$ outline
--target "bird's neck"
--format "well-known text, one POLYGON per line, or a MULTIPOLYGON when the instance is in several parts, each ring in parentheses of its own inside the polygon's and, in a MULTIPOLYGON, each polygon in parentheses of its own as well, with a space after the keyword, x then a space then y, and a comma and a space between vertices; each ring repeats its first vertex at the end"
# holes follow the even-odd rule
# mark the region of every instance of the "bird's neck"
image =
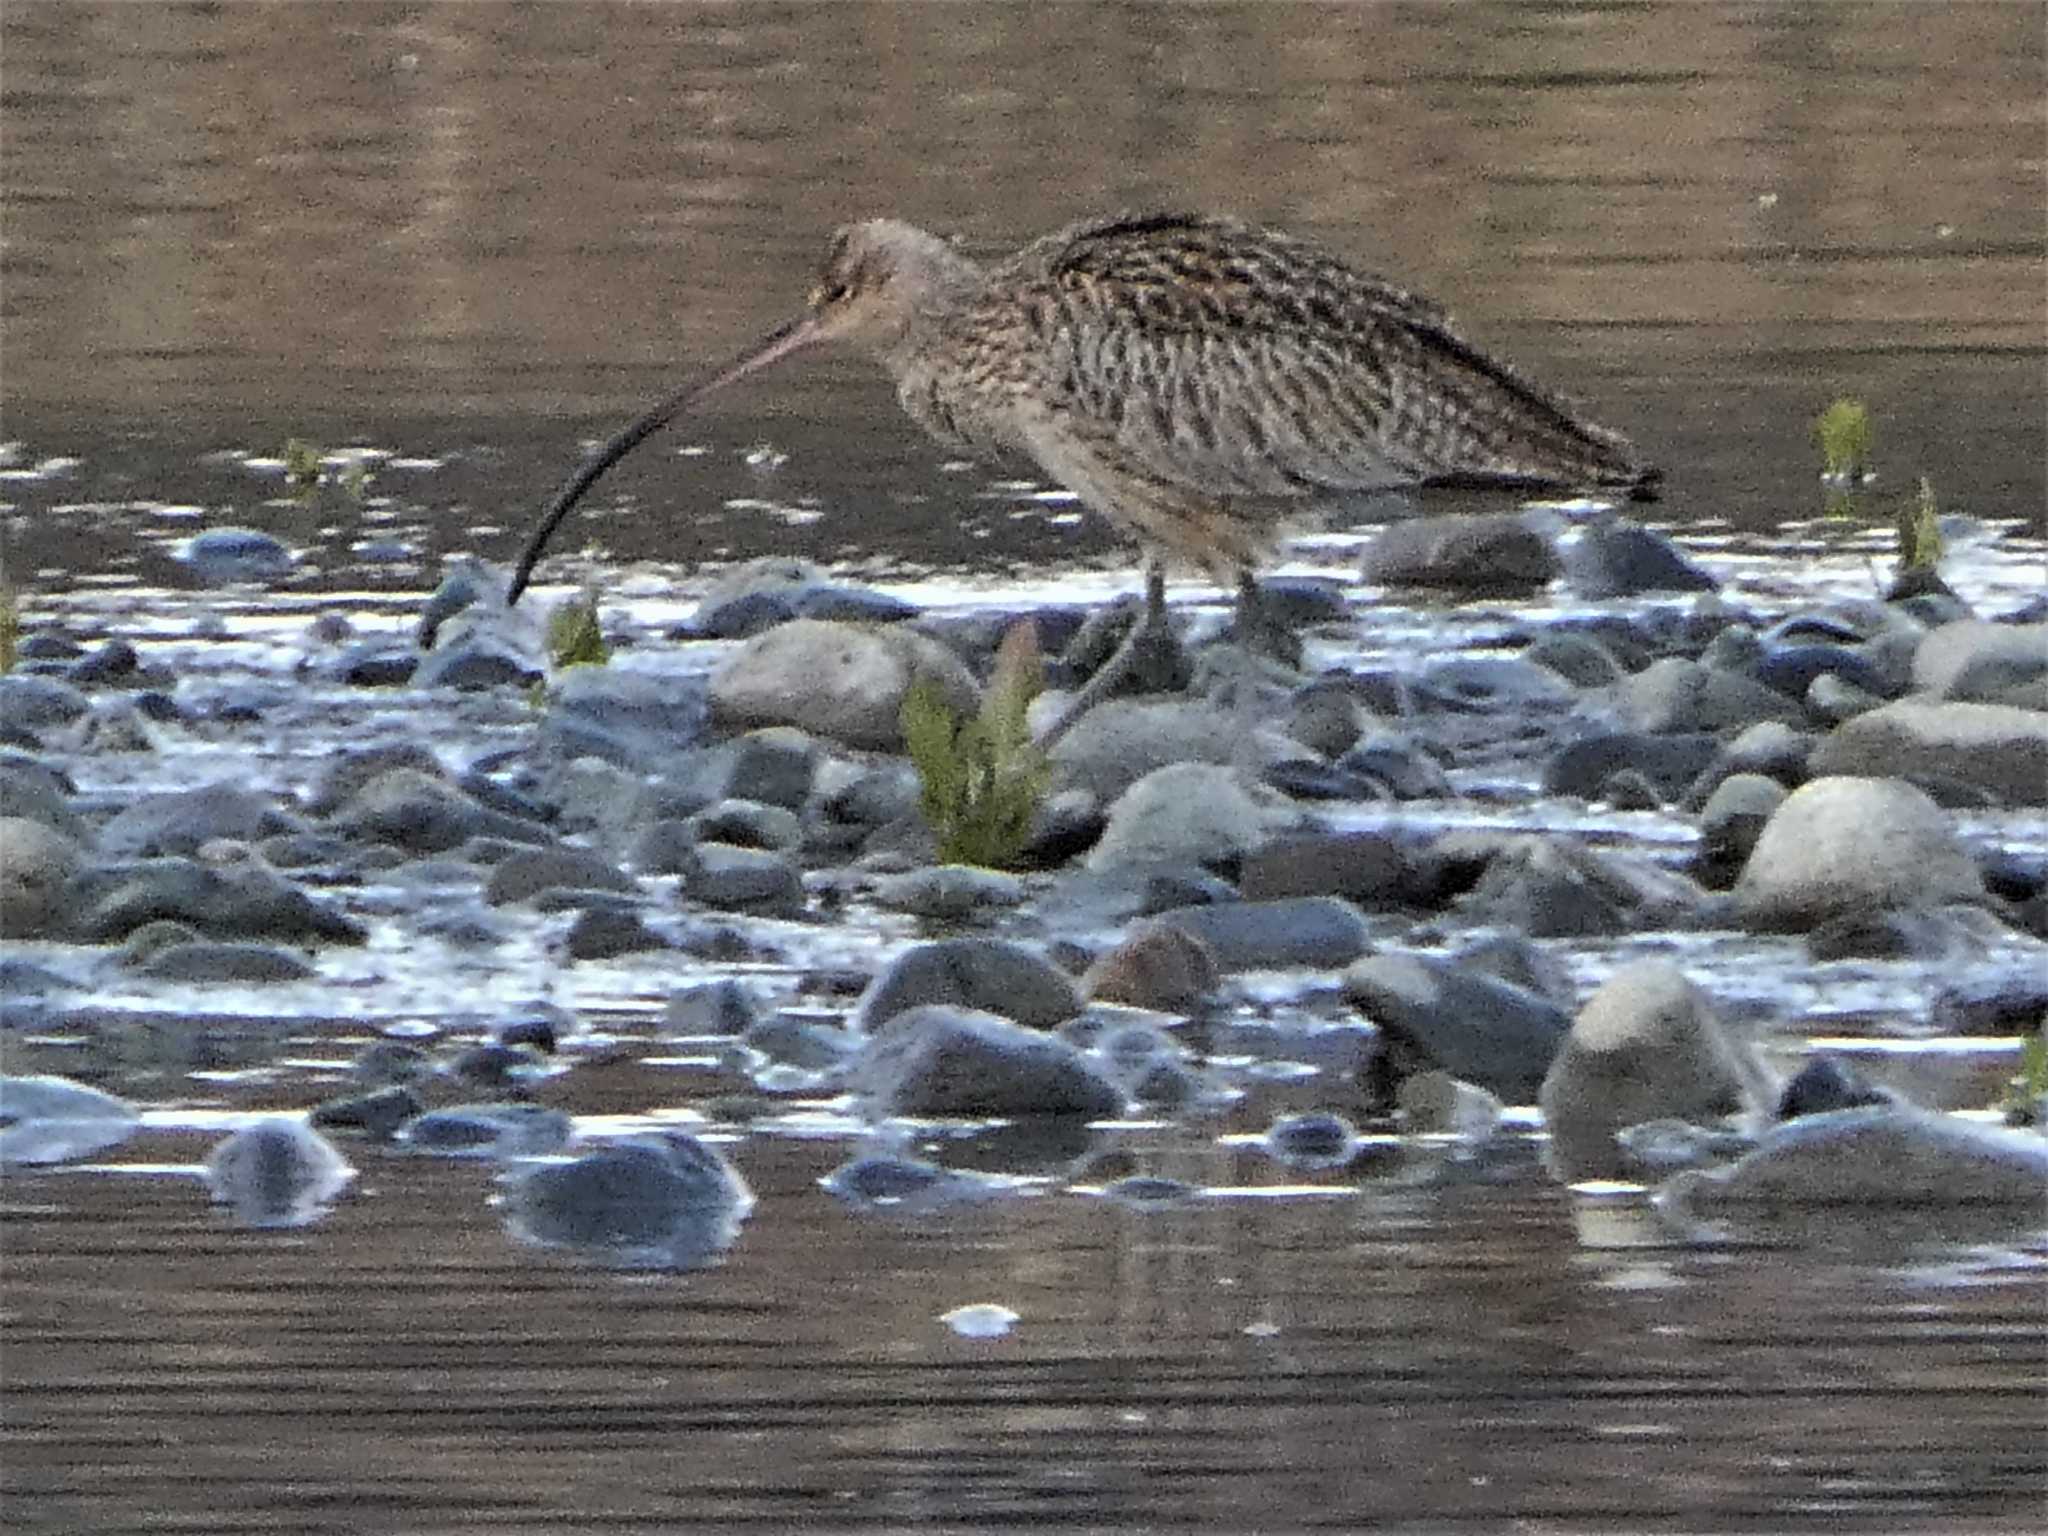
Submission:
POLYGON ((980 266, 945 242, 931 237, 928 243, 921 243, 914 257, 917 269, 910 280, 898 283, 904 298, 902 324, 875 349, 880 359, 892 376, 901 379, 947 321, 983 291, 987 276, 980 266))

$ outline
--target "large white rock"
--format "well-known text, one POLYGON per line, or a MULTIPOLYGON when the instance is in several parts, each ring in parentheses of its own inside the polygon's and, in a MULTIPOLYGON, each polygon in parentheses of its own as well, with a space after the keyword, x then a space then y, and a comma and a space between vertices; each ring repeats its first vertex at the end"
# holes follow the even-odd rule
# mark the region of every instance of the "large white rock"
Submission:
POLYGON ((1814 774, 1933 777, 1950 779, 1988 791, 2011 805, 2048 806, 2048 712, 2006 705, 1908 697, 1843 721, 1816 749, 1810 762, 1814 774))
POLYGON ((1550 1135, 1549 1160, 1554 1172, 1568 1180, 1622 1177, 1631 1166, 1615 1142, 1615 1133, 1630 1125, 1671 1118, 1697 1123, 1755 1107, 1762 1075, 1725 1033, 1707 998, 1670 961, 1645 959, 1616 971, 1584 1005, 1545 1077, 1538 1097, 1550 1135))
POLYGON ((1102 837, 1088 857, 1088 867, 1099 870, 1153 863, 1208 863, 1247 853, 1294 819, 1271 792, 1254 795, 1231 768, 1208 763, 1177 763, 1155 770, 1131 786, 1114 802, 1102 837))
POLYGON ((764 632, 736 648, 713 673, 708 690, 712 720, 730 729, 788 724, 857 747, 894 751, 902 746, 900 712, 905 695, 917 679, 934 678, 955 710, 964 713, 978 707, 979 689, 963 662, 942 644, 902 628, 872 628, 838 621, 798 619, 764 632))
POLYGON ((1897 780, 1826 776, 1812 780, 1789 796, 1765 824, 1733 890, 1737 918, 1750 929, 1804 931, 1839 916, 1985 899, 1982 877, 1947 813, 1919 789, 1897 780))

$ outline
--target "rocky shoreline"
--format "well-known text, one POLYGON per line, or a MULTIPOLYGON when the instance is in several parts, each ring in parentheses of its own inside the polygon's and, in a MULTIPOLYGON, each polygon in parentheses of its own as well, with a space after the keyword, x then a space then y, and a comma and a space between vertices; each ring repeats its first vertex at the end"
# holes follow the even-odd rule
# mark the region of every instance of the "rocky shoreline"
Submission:
MULTIPOLYGON (((1269 602, 1303 638, 1304 663, 1197 622, 1170 691, 1108 702, 1059 743, 1014 870, 941 863, 901 733, 905 693, 923 680, 958 710, 976 706, 1003 633, 1032 618, 1057 680, 1104 651, 1103 618, 1065 609, 937 614, 782 559, 736 567, 680 628, 624 627, 614 664, 550 670, 538 621, 503 609, 488 569, 458 564, 406 633, 359 636, 332 612, 306 626, 289 674, 257 665, 191 678, 148 641, 29 624, 19 667, 0 683, 0 930, 11 940, 0 991, 12 1086, 53 1071, 122 1094, 133 1059, 112 1048, 138 995, 172 1012, 349 1016, 349 974, 404 972, 395 956, 426 945, 417 1011, 442 1022, 361 1046, 354 1072, 298 1128, 214 1160, 232 1210, 298 1210, 295 1156, 335 1195, 335 1136, 513 1160, 560 1153, 572 1123, 535 1138, 533 1105, 576 1106, 578 1078, 618 1065, 617 1038, 549 997, 552 975, 617 964, 674 980, 649 1039, 713 1050, 738 1090, 685 1106, 734 1131, 792 1101, 833 1103, 852 1125, 1158 1117, 1216 1135, 1268 1111, 1272 1146, 1318 1145, 1339 1179, 1371 1131, 1483 1147, 1508 1105, 1540 1104, 1557 1178, 1757 1185, 1731 1157, 1760 1138, 1773 1199, 1882 1199, 1885 1183, 1846 1178, 1828 1135, 1777 1136, 1781 1113, 1861 1116, 1842 1134, 1919 1168, 1918 1198, 2048 1195, 2038 1134, 1925 1113, 1863 1083, 1787 1097, 1812 1020, 1717 999, 1684 962, 1692 942, 1752 947, 1776 971, 1848 966, 1880 993, 1892 971, 1931 981, 1914 1034, 1981 1038, 2008 1070, 1933 1091, 1929 1108, 1990 1110, 2048 1001, 2048 603, 1979 616, 1952 594, 1755 607, 1660 534, 1598 522, 1559 552, 1520 518, 1394 523, 1365 555, 1383 603, 1533 599, 1554 581, 1606 607, 1517 623, 1486 652, 1362 666, 1342 644, 1356 601, 1340 581, 1275 581, 1269 602), (1651 817, 1671 834, 1654 844, 1525 824, 1532 805, 1651 817), (108 766, 176 755, 182 786, 123 794, 108 766), (316 743, 289 747, 295 708, 319 724, 316 743), (476 1108, 460 1128, 414 1117, 476 1108)), ((692 1135, 687 1145, 616 1142, 515 1176, 524 1234, 686 1263, 728 1241, 751 1197, 726 1156, 692 1135)), ((930 1192, 957 1171, 887 1152, 848 1188, 930 1192)), ((225 581, 277 576, 291 556, 217 529, 225 581)), ((1032 1176, 1099 1187, 1093 1149, 1032 1176)), ((8 1159, 44 1162, 18 1115, 8 1159)))

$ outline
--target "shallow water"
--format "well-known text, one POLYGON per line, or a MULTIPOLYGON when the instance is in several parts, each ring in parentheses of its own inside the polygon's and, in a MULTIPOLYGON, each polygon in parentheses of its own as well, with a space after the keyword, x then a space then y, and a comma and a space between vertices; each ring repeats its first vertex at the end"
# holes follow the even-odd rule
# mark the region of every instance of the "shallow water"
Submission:
MULTIPOLYGON (((1870 595, 1890 561, 1889 507, 1926 473, 1952 515, 1950 581, 1984 613, 2009 611, 2043 582, 2042 46, 2038 7, 1059 8, 790 7, 126 6, 8 5, 1 549, 32 626, 130 638, 194 700, 254 699, 259 724, 169 732, 163 751, 76 758, 81 789, 106 801, 221 778, 303 789, 338 745, 426 737, 455 764, 527 739, 526 705, 335 687, 299 671, 315 616, 345 613, 360 635, 407 633, 449 553, 505 557, 583 442, 783 314, 833 221, 888 209, 998 249, 1099 207, 1177 202, 1286 222, 1437 293, 1467 322, 1637 436, 1672 474, 1661 517, 1741 602, 1767 610, 1870 595), (1873 530, 1816 520, 1811 415, 1840 392, 1869 399, 1880 430, 1873 530), (263 589, 200 590, 179 547, 220 523, 274 531, 299 559, 263 589), (286 497, 278 454, 288 436, 367 449, 368 485, 286 497)), ((87 950, 11 945, 79 983, 56 1003, 94 1017, 9 1033, 6 1069, 76 1071, 153 1107, 134 1139, 86 1165, 5 1175, 1 1486, 11 1527, 48 1532, 1147 1528, 2034 1529, 2048 1500, 2044 1238, 1960 1217, 1767 1225, 1698 1246, 1657 1224, 1639 1191, 1566 1192, 1546 1178, 1523 1120, 1498 1159, 1465 1166, 1419 1150, 1318 1176, 1283 1169, 1246 1141, 1279 1108, 1357 1108, 1348 1082, 1249 1079, 1245 1101, 1182 1125, 1108 1126, 1056 1158, 985 1157, 1049 1179, 1037 1192, 917 1217, 851 1210, 815 1181, 869 1142, 834 1106, 807 1103, 744 1128, 699 1112, 739 1082, 713 1043, 657 1039, 660 1002, 689 980, 745 974, 782 1001, 824 969, 865 971, 921 929, 856 903, 834 924, 749 924, 775 952, 737 965, 666 955, 567 965, 553 948, 567 919, 511 910, 482 949, 420 937, 417 914, 465 893, 313 883, 372 927, 306 985, 189 990, 132 977, 87 950), (541 998, 584 1021, 543 1094, 593 1132, 708 1123, 761 1199, 723 1265, 683 1275, 620 1274, 518 1244, 502 1226, 489 1168, 348 1143, 358 1176, 324 1221, 289 1233, 235 1230, 198 1178, 208 1147, 244 1116, 336 1092, 350 1054, 384 1028, 474 1037, 541 998), (1088 1167, 1174 1176, 1204 1193, 1163 1210, 1104 1199, 1088 1167), (961 1338, 940 1316, 982 1302, 1021 1315, 1002 1338, 961 1338)), ((759 386, 629 459, 565 529, 542 583, 596 579, 629 668, 708 667, 714 650, 664 639, 723 560, 806 553, 941 613, 1102 598, 1131 582, 1129 560, 1056 493, 943 459, 856 364, 829 360, 759 386)), ((1786 1059, 1821 1038, 1932 1103, 1982 1104, 2011 1066, 2011 1043, 1917 1044, 1941 972, 1910 963, 1811 965, 1796 942, 1666 934, 1555 948, 1583 989, 1643 952, 1668 953, 1786 1059)), ((1354 587, 1354 618, 1313 654, 1402 670, 1502 648, 1575 601, 1419 608, 1354 587)), ((1549 802, 1491 767, 1455 775, 1474 800, 1386 811, 1404 823, 1550 826, 1676 860, 1693 837, 1681 819, 1549 802)), ((1287 569, 1353 578, 1369 508, 1290 549, 1287 569)), ((1279 974, 1248 981, 1246 1010, 1329 1006, 1279 974)), ((1973 837, 2041 851, 2048 822, 1966 817, 1973 837)))

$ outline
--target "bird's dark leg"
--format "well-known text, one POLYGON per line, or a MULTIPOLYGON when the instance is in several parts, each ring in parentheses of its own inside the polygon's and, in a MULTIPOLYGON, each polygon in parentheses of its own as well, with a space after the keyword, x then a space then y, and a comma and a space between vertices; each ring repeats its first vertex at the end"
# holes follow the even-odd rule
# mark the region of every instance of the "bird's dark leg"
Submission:
POLYGON ((1047 749, 1072 729, 1083 715, 1107 698, 1128 689, 1135 679, 1142 689, 1171 689, 1185 687, 1190 675, 1189 665, 1170 624, 1166 601, 1166 581, 1163 563, 1155 557, 1147 561, 1144 601, 1136 621, 1120 645, 1067 704, 1037 740, 1039 746, 1047 749))
POLYGON ((1279 661, 1290 667, 1299 667, 1302 656, 1301 639, 1265 598, 1251 569, 1245 566, 1239 572, 1237 608, 1229 630, 1230 637, 1247 651, 1279 661))

